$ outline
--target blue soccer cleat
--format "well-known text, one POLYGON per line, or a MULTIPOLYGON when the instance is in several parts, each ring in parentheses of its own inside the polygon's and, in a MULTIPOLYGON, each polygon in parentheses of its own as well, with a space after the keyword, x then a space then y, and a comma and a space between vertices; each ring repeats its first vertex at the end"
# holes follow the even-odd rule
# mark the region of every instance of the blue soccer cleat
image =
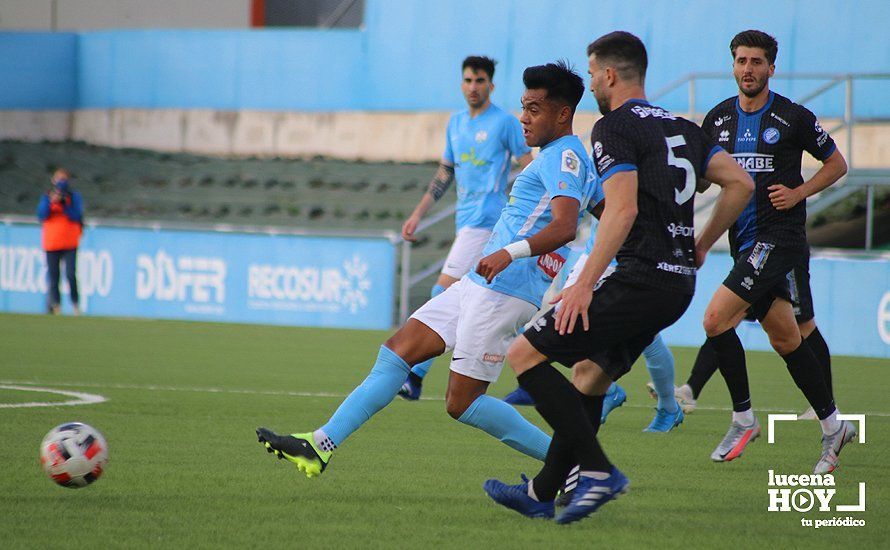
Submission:
POLYGON ((529 481, 523 473, 522 476, 523 483, 515 485, 508 485, 498 480, 490 479, 483 484, 483 489, 495 502, 531 518, 554 518, 554 502, 538 502, 528 495, 528 485, 529 481))
POLYGON ((603 410, 601 418, 601 424, 605 423, 606 419, 610 412, 624 404, 627 399, 626 391, 619 385, 615 384, 615 390, 611 395, 607 394, 604 399, 603 410))
POLYGON ((398 395, 404 399, 411 401, 419 400, 422 392, 422 379, 413 373, 409 373, 409 374, 405 381, 399 390, 398 395))
POLYGON ((520 386, 516 386, 518 387, 508 394, 502 401, 515 406, 534 406, 534 400, 530 394, 520 386))
POLYGON ((560 524, 567 524, 581 519, 595 512, 604 504, 615 499, 621 494, 626 493, 629 485, 629 479, 613 465, 610 475, 605 480, 598 480, 590 477, 582 476, 574 492, 571 502, 555 520, 560 524))
POLYGON ((684 414, 681 407, 678 404, 676 413, 669 413, 664 409, 656 408, 655 416, 648 427, 642 431, 646 432, 655 432, 666 433, 678 426, 684 421, 684 414))

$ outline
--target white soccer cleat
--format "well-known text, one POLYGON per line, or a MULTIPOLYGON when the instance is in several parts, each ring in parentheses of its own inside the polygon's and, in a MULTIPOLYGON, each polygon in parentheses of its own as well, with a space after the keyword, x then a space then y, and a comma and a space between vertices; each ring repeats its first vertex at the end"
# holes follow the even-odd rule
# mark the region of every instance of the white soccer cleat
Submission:
POLYGON ((675 387, 674 395, 684 413, 689 414, 695 410, 696 406, 696 400, 693 396, 692 389, 687 383, 679 387, 675 387))
POLYGON ((758 422, 755 417, 754 423, 748 426, 744 426, 737 422, 733 421, 726 435, 711 455, 711 459, 716 462, 729 462, 742 455, 748 443, 759 437, 761 430, 758 422))
POLYGON ((797 416, 797 420, 818 420, 818 416, 816 414, 812 406, 807 408, 807 409, 797 416))
POLYGON ((857 432, 855 426, 851 423, 847 421, 842 421, 842 425, 835 434, 829 435, 823 435, 822 439, 823 451, 821 456, 814 469, 814 474, 827 474, 833 472, 836 468, 839 462, 839 455, 843 447, 855 437, 857 432))

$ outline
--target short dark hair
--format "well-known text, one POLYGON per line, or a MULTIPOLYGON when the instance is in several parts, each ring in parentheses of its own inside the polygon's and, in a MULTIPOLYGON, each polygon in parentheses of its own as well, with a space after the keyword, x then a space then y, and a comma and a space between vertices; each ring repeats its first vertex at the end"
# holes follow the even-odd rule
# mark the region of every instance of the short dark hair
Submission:
POLYGON ((468 67, 475 71, 482 71, 486 72, 490 80, 492 80, 495 72, 495 66, 497 62, 493 59, 485 56, 468 56, 463 61, 461 70, 462 72, 468 67))
POLYGON ((527 89, 543 89, 547 91, 547 98, 563 102, 571 107, 574 112, 584 93, 584 86, 582 78, 576 73, 567 61, 560 60, 555 63, 549 63, 545 65, 533 66, 526 68, 523 74, 523 83, 527 89))
POLYGON ((763 49, 766 57, 770 65, 774 65, 778 51, 778 44, 776 39, 772 36, 762 31, 756 30, 747 30, 741 32, 734 36, 730 44, 730 51, 734 60, 738 46, 757 48, 763 49))
POLYGON ((648 60, 645 46, 639 38, 627 31, 615 31, 602 36, 587 46, 587 56, 595 55, 602 64, 611 64, 622 80, 635 80, 644 81, 648 65, 648 60))

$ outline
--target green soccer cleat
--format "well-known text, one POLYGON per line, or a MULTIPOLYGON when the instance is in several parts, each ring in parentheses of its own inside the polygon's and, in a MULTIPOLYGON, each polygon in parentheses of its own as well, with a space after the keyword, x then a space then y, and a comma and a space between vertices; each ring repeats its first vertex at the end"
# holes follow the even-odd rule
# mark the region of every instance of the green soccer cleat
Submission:
POLYGON ((280 459, 285 459, 295 464, 298 470, 305 473, 308 478, 317 476, 324 471, 332 455, 332 451, 323 451, 317 448, 311 433, 284 435, 279 435, 269 429, 261 427, 256 430, 258 441, 263 444, 268 452, 274 454, 280 459))

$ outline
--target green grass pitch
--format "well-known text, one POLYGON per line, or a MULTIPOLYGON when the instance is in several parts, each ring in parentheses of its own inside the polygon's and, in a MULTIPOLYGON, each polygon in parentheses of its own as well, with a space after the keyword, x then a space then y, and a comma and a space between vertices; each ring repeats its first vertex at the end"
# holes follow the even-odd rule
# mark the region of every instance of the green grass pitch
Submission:
MULTIPOLYGON (((262 424, 278 431, 308 431, 322 424, 368 370, 386 333, 157 321, 0 315, 0 383, 100 394, 109 401, 90 405, 0 409, 0 545, 5 548, 112 547, 496 548, 618 547, 637 548, 808 548, 881 547, 889 536, 890 361, 837 357, 834 361, 836 395, 843 412, 867 414, 867 444, 850 444, 842 454, 833 504, 856 504, 859 482, 867 482, 867 512, 768 512, 767 472, 810 473, 820 451, 820 429, 815 422, 780 423, 776 445, 766 443, 766 413, 800 411, 806 406, 778 356, 765 353, 748 353, 753 400, 765 433, 731 464, 713 464, 708 457, 728 426, 727 395, 719 375, 705 390, 696 410, 679 429, 667 435, 642 433, 654 411, 645 391, 646 371, 641 362, 622 381, 630 396, 627 404, 614 412, 601 432, 605 452, 631 478, 630 492, 584 521, 563 528, 551 521, 527 519, 492 503, 480 488, 487 477, 518 481, 519 472, 536 473, 539 463, 446 416, 442 400, 448 364, 442 359, 432 369, 422 402, 394 401, 339 448, 323 476, 308 480, 287 462, 276 460, 257 443, 253 429, 262 424), (104 433, 110 445, 110 462, 101 480, 86 489, 73 490, 55 486, 38 465, 38 445, 51 427, 72 419, 89 423, 104 433), (801 527, 801 520, 849 515, 866 521, 865 527, 801 527)), ((0 404, 70 399, 57 394, 0 389, 0 404)), ((675 348, 678 381, 688 374, 696 350, 675 348)), ((489 392, 501 398, 516 384, 508 369, 489 392)), ((533 408, 523 408, 523 415, 545 427, 533 408)))

